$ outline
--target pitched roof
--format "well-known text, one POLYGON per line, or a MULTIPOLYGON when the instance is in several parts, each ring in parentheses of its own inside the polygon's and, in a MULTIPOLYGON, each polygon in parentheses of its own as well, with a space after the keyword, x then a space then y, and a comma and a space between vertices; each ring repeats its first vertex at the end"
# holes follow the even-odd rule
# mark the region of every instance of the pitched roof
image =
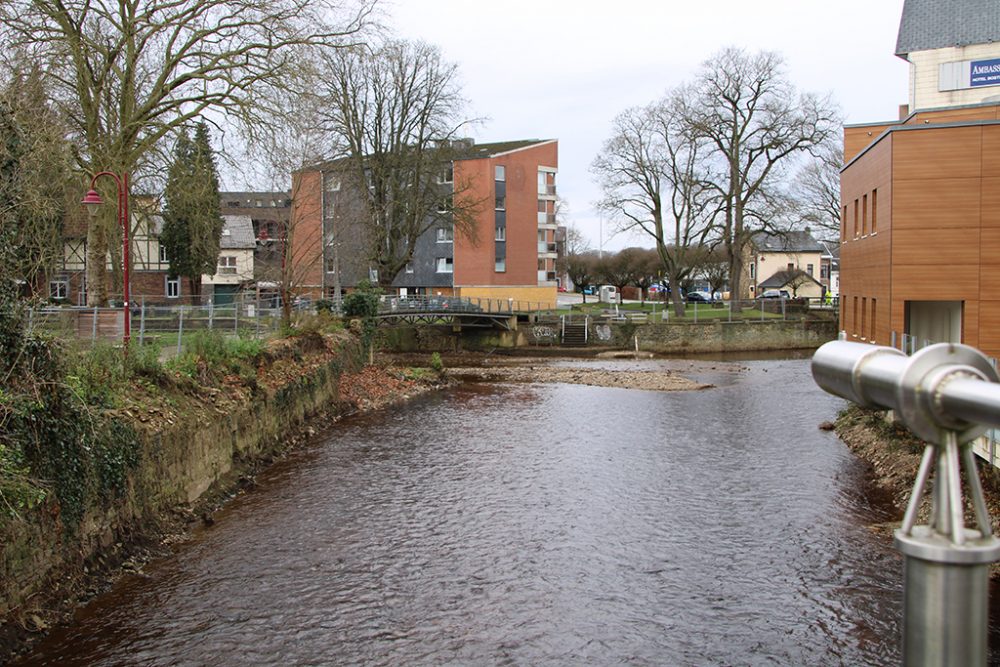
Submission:
POLYGON ((223 232, 220 238, 220 249, 252 249, 256 247, 256 241, 254 235, 252 223, 250 216, 244 215, 222 215, 224 223, 223 232))
POLYGON ((824 247, 807 231, 789 231, 781 234, 761 233, 754 236, 754 244, 760 252, 824 252, 824 247))
POLYGON ((789 270, 785 269, 777 272, 767 279, 759 284, 759 288, 764 289, 779 289, 784 287, 797 280, 801 281, 800 285, 810 281, 817 284, 821 284, 816 279, 800 269, 789 270))
POLYGON ((541 144, 548 143, 555 140, 547 139, 529 139, 525 140, 516 140, 510 141, 479 144, 473 144, 469 150, 469 153, 458 159, 477 159, 494 156, 541 144))
POLYGON ((895 55, 905 58, 911 52, 974 44, 987 44, 1000 40, 1000 3, 995 0, 905 0, 898 35, 895 55))

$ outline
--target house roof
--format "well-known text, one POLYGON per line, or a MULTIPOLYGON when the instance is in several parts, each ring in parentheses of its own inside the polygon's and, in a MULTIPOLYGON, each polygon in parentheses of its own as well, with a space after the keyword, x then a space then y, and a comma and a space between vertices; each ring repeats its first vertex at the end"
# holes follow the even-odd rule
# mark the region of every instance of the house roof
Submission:
POLYGON ((252 249, 256 247, 256 241, 254 235, 252 223, 250 216, 244 215, 222 215, 224 223, 223 232, 220 238, 220 249, 252 249))
POLYGON ((824 246, 807 231, 789 231, 781 234, 761 233, 754 236, 754 244, 759 252, 824 252, 824 246))
POLYGON ((479 159, 487 157, 491 157, 541 144, 549 143, 555 140, 547 139, 529 139, 525 140, 518 140, 478 144, 473 144, 470 149, 469 153, 458 159, 479 159))
POLYGON ((898 35, 895 54, 905 59, 910 52, 976 44, 987 44, 1000 40, 1000 3, 995 0, 905 0, 898 35))
POLYGON ((817 284, 821 284, 816 279, 800 269, 795 269, 791 270, 785 269, 777 272, 767 279, 759 284, 759 288, 764 289, 779 289, 785 287, 793 281, 797 279, 805 281, 810 281, 817 284))

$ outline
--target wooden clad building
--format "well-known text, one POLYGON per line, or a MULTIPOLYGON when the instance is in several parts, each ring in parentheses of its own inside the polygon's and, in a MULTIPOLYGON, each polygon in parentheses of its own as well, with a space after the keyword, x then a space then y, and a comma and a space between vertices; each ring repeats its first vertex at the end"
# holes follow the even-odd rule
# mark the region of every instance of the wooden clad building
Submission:
MULTIPOLYGON (((905 110, 900 121, 845 127, 845 165, 841 174, 841 327, 849 339, 886 345, 912 337, 919 347, 927 342, 964 342, 1000 358, 1000 94, 1000 83, 976 86, 973 60, 971 79, 981 95, 974 103, 905 110)), ((920 16, 933 16, 924 0, 907 0, 899 40, 908 47, 901 55, 912 63, 911 81, 925 87, 927 76, 919 67, 928 58, 914 56, 913 48, 936 51, 933 66, 952 78, 939 87, 955 85, 947 65, 960 66, 962 55, 961 36, 917 31, 920 16)), ((931 105, 944 98, 911 91, 911 102, 931 105)), ((935 25, 934 30, 962 30, 961 24, 935 25)), ((966 4, 964 0, 948 0, 943 10, 966 4)), ((970 58, 987 57, 980 48, 970 58)), ((1000 45, 992 48, 1000 60, 1000 45)))

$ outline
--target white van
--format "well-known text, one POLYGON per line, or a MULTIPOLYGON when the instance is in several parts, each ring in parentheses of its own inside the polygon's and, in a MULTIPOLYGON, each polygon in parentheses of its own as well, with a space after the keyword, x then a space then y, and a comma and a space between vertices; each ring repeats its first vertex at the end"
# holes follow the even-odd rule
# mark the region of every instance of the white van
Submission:
POLYGON ((604 285, 599 288, 599 301, 607 303, 618 303, 618 292, 616 286, 604 285))

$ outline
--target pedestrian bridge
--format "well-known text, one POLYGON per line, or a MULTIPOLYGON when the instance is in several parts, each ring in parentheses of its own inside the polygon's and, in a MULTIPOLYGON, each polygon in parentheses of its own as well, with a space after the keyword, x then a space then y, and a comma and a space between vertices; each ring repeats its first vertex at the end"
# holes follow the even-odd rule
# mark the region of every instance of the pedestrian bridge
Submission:
POLYGON ((376 320, 383 326, 404 325, 495 328, 505 330, 516 330, 518 317, 523 317, 551 308, 551 304, 504 299, 467 298, 437 295, 382 296, 376 320))

